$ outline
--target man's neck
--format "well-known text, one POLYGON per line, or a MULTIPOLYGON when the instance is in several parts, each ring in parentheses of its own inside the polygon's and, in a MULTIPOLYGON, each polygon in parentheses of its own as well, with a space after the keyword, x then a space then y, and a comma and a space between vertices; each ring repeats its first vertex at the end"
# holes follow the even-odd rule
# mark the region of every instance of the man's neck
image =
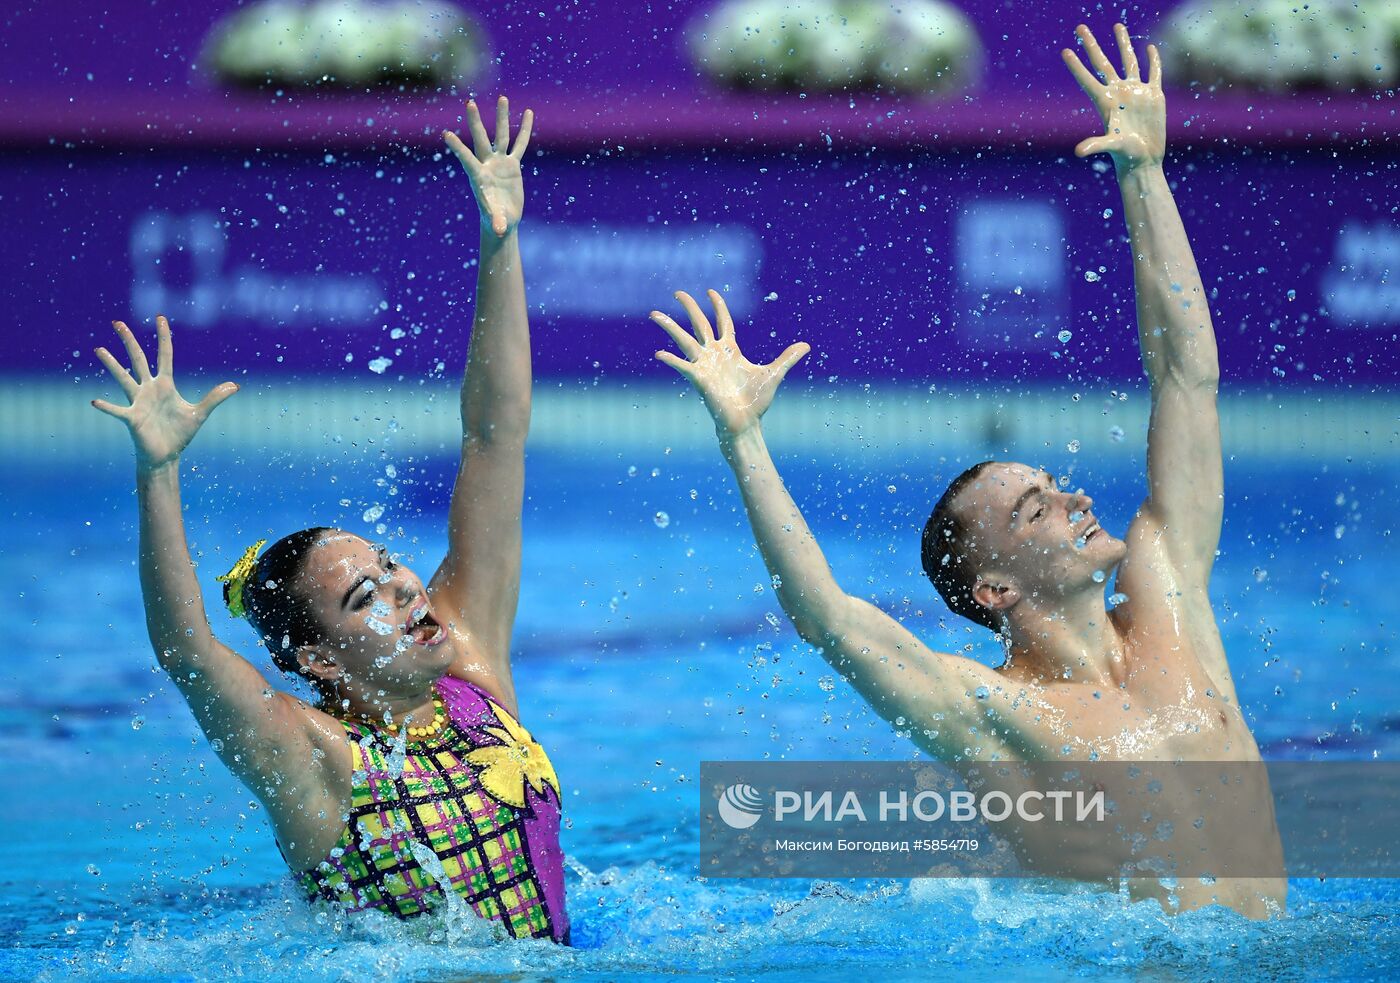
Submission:
POLYGON ((1103 603, 1102 591, 1096 589, 1076 596, 1060 598, 1049 604, 1023 600, 1012 609, 1008 621, 1008 658, 1001 671, 1046 685, 1056 682, 1098 683, 1107 686, 1118 686, 1126 680, 1126 669, 1122 656, 1119 636, 1103 603))

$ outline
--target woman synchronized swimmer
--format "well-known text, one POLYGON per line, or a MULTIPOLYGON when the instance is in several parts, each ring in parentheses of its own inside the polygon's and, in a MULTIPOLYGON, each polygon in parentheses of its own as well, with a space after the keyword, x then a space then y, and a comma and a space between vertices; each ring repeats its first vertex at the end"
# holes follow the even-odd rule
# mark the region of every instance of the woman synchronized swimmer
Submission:
POLYGON ((170 325, 159 316, 156 373, 125 323, 114 324, 132 362, 130 373, 104 348, 96 353, 131 402, 124 407, 96 400, 92 405, 126 423, 135 445, 140 526, 140 572, 149 634, 158 661, 176 683, 217 754, 267 808, 279 847, 307 893, 358 910, 373 909, 406 918, 439 906, 467 906, 511 935, 569 941, 559 837, 561 799, 557 777, 544 751, 519 724, 508 649, 519 595, 524 448, 531 406, 531 368, 526 305, 517 230, 524 199, 521 164, 533 121, 528 109, 510 148, 508 101, 499 99, 493 146, 473 102, 467 108, 473 150, 448 131, 444 138, 466 169, 483 220, 475 315, 461 399, 463 450, 448 514, 448 553, 428 584, 382 549, 347 531, 317 527, 288 535, 259 555, 256 543, 222 581, 229 610, 249 621, 279 668, 305 677, 319 694, 319 707, 273 689, 255 667, 212 635, 183 529, 178 477, 179 457, 211 412, 239 388, 227 381, 192 405, 175 390, 170 325))

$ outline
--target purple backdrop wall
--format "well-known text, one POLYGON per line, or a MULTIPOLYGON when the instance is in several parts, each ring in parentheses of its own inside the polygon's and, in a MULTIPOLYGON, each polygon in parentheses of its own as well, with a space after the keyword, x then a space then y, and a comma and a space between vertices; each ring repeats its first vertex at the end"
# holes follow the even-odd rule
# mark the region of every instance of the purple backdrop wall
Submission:
MULTIPOLYGON (((495 81, 540 114, 523 233, 541 376, 620 379, 653 376, 650 354, 663 338, 644 317, 674 290, 721 286, 772 351, 800 336, 817 350, 803 370, 821 378, 1088 380, 1136 375, 1130 264, 1112 170, 1073 158, 1069 148, 1097 125, 1055 54, 1083 10, 1058 3, 1016 7, 1010 28, 991 5, 972 8, 991 54, 985 92, 959 104, 712 97, 684 62, 679 30, 694 6, 614 5, 540 17, 540 7, 506 4, 483 17, 503 55, 495 81), (939 142, 945 122, 964 139, 939 142)), ((234 5, 157 3, 120 16, 87 1, 67 6, 60 26, 49 4, 9 11, 0 102, 0 196, 11 232, 1 241, 11 323, 28 326, 4 369, 7 374, 90 372, 90 349, 112 319, 169 314, 180 328, 182 364, 215 372, 337 373, 349 379, 459 371, 477 232, 466 183, 454 164, 434 157, 435 131, 460 119, 451 95, 294 103, 214 92, 190 70, 191 57, 214 15, 234 5)), ((1326 127, 1394 125, 1363 98, 1284 100, 1174 92, 1171 175, 1216 312, 1226 374, 1258 384, 1374 387, 1394 381, 1400 302, 1392 276, 1400 245, 1393 200, 1395 161, 1380 145, 1325 138, 1326 127), (1226 138, 1257 133, 1317 147, 1260 152, 1226 138)), ((1129 24, 1155 22, 1129 6, 1129 24)))

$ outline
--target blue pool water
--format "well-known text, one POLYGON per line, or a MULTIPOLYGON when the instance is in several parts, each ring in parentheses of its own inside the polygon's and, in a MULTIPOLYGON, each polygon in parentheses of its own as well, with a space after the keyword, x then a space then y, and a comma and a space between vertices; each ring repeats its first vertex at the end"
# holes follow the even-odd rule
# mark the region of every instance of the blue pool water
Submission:
MULTIPOLYGON (((260 810, 217 761, 147 649, 135 565, 135 507, 123 437, 113 431, 113 453, 91 463, 34 466, 0 479, 11 530, 6 543, 6 600, 14 640, 1 665, 0 758, 9 770, 0 902, 0 977, 527 979, 812 979, 862 974, 884 980, 1079 977, 1091 979, 1392 978, 1400 971, 1400 887, 1392 881, 1291 882, 1289 919, 1258 925, 1216 909, 1168 919, 1155 907, 1090 892, 1045 896, 1016 883, 929 881, 716 881, 697 878, 700 760, 906 758, 915 753, 853 695, 783 621, 719 455, 686 457, 655 451, 531 455, 516 673, 523 720, 550 751, 565 790, 573 950, 539 943, 488 944, 477 925, 334 923, 295 899, 260 810)), ((1390 584, 1398 463, 1346 462, 1229 464, 1227 521, 1213 592, 1246 713, 1268 758, 1400 758, 1400 602, 1390 584)), ((374 535, 365 510, 384 504, 385 538, 427 573, 443 550, 443 490, 452 461, 409 461, 312 464, 282 455, 212 459, 193 454, 185 476, 189 531, 206 591, 248 541, 319 521, 374 535)), ((931 501, 960 463, 881 456, 842 460, 786 455, 779 462, 845 587, 895 611, 936 648, 973 644, 979 657, 996 658, 989 635, 939 628, 942 606, 918 569, 917 536, 931 501)), ((1097 470, 1080 461, 1073 479, 1094 493, 1105 525, 1120 533, 1140 495, 1137 461, 1097 470)), ((215 631, 244 652, 253 651, 249 631, 214 612, 215 631)))

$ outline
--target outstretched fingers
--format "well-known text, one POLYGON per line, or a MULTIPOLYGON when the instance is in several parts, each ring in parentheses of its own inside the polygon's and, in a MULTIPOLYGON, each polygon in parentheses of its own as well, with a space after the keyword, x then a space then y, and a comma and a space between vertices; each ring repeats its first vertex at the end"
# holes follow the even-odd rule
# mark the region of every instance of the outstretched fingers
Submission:
POLYGON ((169 376, 172 372, 173 366, 173 346, 170 326, 167 317, 158 314, 156 320, 157 325, 158 341, 157 375, 169 376))
POLYGON ((503 154, 507 152, 509 144, 509 109, 507 97, 503 95, 498 98, 496 109, 496 121, 494 137, 494 152, 503 154))
POLYGON ((492 154, 492 147, 487 135, 477 106, 474 100, 467 102, 467 113, 469 129, 473 140, 474 151, 477 159, 483 161, 492 154))
POLYGON ((715 309, 719 340, 732 340, 734 336, 734 327, 732 318, 724 298, 716 291, 712 289, 707 291, 715 309))
POLYGON ((145 355, 130 329, 122 321, 114 321, 113 325, 122 341, 131 363, 133 373, 137 382, 143 382, 151 378, 149 364, 145 355))
POLYGON ((1078 54, 1067 48, 1063 48, 1061 54, 1063 59, 1080 86, 1090 97, 1096 100, 1104 93, 1104 87, 1082 62, 1078 54))
POLYGON ((789 346, 783 354, 771 364, 780 382, 785 377, 790 369, 810 351, 810 345, 805 342, 798 342, 789 346))
POLYGON ((448 130, 443 130, 443 136, 450 149, 463 165, 470 176, 474 177, 478 175, 481 166, 474 154, 470 151, 456 134, 448 130))
POLYGON ((688 359, 697 359, 701 353, 701 346, 691 334, 683 329, 672 318, 660 311, 652 311, 649 318, 664 330, 672 339, 688 359))
POLYGON ((239 390, 239 386, 231 381, 227 381, 215 387, 208 392, 195 407, 198 418, 202 421, 207 418, 214 409, 239 390))
POLYGON ((1092 65, 1103 77, 1105 81, 1110 83, 1121 79, 1087 26, 1080 23, 1075 30, 1088 54, 1092 65))
POLYGON ((1100 136, 1087 138, 1075 146, 1075 156, 1082 158, 1101 152, 1111 151, 1116 145, 1114 139, 1108 136, 1100 136))
POLYGON ((1123 64, 1124 76, 1127 80, 1136 82, 1142 80, 1138 61, 1126 27, 1121 22, 1114 25, 1114 32, 1123 64))
POLYGON ((131 375, 105 347, 98 347, 94 350, 98 358, 115 380, 128 399, 133 399, 138 389, 138 385, 131 375))
POLYGON ((523 115, 521 124, 517 133, 510 155, 517 160, 522 160, 530 140, 534 116, 532 110, 526 109, 523 115))
POLYGON ((99 399, 95 399, 90 402, 93 407, 106 414, 114 417, 118 419, 125 420, 127 413, 127 409, 99 399))
POLYGON ((657 359, 670 366, 688 379, 694 380, 694 367, 693 363, 682 358, 669 351, 659 350, 654 354, 657 359))
POLYGON ((712 326, 701 308, 691 295, 683 291, 676 291, 675 296, 685 309, 690 319, 692 329, 696 338, 703 344, 710 344, 716 340, 712 326))

